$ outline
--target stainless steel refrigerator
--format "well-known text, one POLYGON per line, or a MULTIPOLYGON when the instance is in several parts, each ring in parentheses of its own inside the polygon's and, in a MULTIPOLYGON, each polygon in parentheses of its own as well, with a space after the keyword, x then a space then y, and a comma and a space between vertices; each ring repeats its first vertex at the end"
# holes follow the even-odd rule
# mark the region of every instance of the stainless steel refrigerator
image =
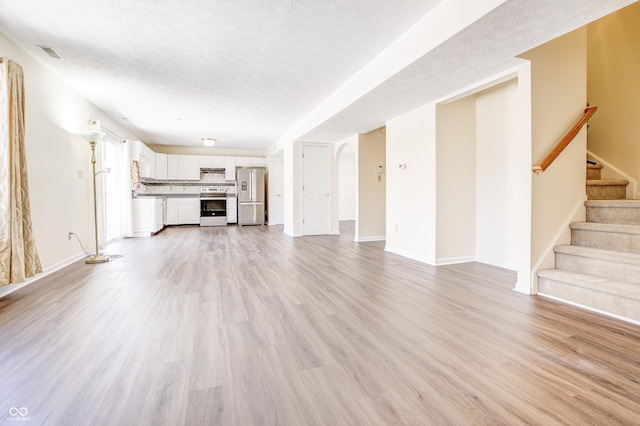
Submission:
POLYGON ((238 225, 263 225, 265 221, 265 168, 261 167, 245 167, 237 169, 238 225))

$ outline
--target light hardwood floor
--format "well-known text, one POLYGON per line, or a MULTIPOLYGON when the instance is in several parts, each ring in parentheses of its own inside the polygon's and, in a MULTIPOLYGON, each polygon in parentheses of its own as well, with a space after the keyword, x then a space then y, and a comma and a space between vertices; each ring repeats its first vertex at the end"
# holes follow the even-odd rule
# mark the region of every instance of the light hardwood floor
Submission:
POLYGON ((123 240, 108 247, 107 252, 125 256, 108 264, 88 265, 80 262, 0 299, 0 423, 15 423, 15 408, 27 408, 30 424, 69 425, 321 425, 570 424, 640 424, 640 327, 547 300, 513 293, 515 273, 477 263, 435 268, 382 251, 384 243, 353 243, 352 224, 343 235, 292 238, 282 234, 282 227, 169 228, 152 238, 123 240))

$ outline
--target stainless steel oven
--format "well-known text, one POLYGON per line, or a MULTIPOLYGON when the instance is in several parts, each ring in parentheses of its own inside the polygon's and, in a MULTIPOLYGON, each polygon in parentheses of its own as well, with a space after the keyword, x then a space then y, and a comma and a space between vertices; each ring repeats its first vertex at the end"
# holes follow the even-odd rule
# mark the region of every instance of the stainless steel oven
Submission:
POLYGON ((225 187, 201 187, 200 204, 200 226, 227 226, 227 212, 226 189, 225 187))

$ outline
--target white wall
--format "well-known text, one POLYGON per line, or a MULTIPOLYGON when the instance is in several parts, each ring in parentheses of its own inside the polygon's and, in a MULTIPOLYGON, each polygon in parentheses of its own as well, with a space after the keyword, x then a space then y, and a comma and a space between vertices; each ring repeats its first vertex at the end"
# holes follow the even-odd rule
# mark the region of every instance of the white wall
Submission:
POLYGON ((301 137, 339 112, 403 69, 440 45, 465 28, 505 2, 507 0, 478 0, 471 2, 467 0, 448 0, 442 2, 367 64, 347 80, 332 94, 295 124, 270 147, 266 151, 267 155, 272 155, 282 150, 286 150, 284 157, 286 173, 291 179, 285 178, 285 233, 292 235, 300 235, 300 213, 298 197, 299 185, 299 159, 292 155, 301 137))
POLYGON ((345 194, 348 198, 351 193, 354 200, 347 200, 353 210, 352 220, 356 220, 356 229, 358 221, 358 203, 357 199, 358 187, 358 153, 359 135, 355 134, 333 144, 332 160, 334 163, 332 179, 332 191, 331 234, 339 234, 339 222, 341 219, 341 210, 345 208, 344 203, 342 199, 345 194), (348 164, 344 165, 342 161, 351 161, 351 165, 348 164), (343 181, 345 178, 345 172, 344 167, 346 170, 347 179, 343 181))
POLYGON ((476 153, 475 100, 473 95, 451 103, 437 105, 436 180, 436 264, 448 264, 475 260, 476 227, 476 153))
MULTIPOLYGON (((582 28, 521 55, 531 61, 531 96, 532 160, 537 164, 557 143, 583 113, 586 106, 586 68, 586 28, 582 28)), ((584 220, 586 140, 586 131, 584 127, 575 139, 546 171, 532 177, 531 260, 533 274, 537 268, 554 267, 553 250, 555 244, 566 244, 570 243, 569 222, 575 220, 584 220)), ((534 286, 532 291, 536 292, 534 276, 534 286)))
POLYGON ((68 240, 67 232, 72 231, 78 234, 86 248, 92 240, 92 204, 89 144, 79 135, 80 130, 85 130, 89 119, 94 118, 101 120, 103 125, 125 139, 138 139, 133 135, 121 128, 99 110, 3 35, 0 33, 0 51, 2 55, 20 64, 24 69, 26 100, 26 152, 34 232, 37 248, 43 268, 48 271, 80 256, 82 251, 76 239, 68 240), (78 171, 82 172, 83 177, 78 179, 78 171))
POLYGON ((356 208, 355 209, 356 197, 356 171, 355 162, 356 160, 354 151, 349 143, 342 151, 339 157, 338 177, 339 209, 339 220, 355 220, 356 208))
POLYGON ((387 184, 386 228, 387 234, 385 250, 430 264, 435 264, 436 216, 436 104, 429 104, 387 121, 386 134, 387 184))
POLYGON ((475 119, 476 145, 476 244, 475 251, 477 261, 514 270, 517 269, 518 185, 517 175, 518 111, 518 83, 516 79, 480 93, 476 97, 475 119))

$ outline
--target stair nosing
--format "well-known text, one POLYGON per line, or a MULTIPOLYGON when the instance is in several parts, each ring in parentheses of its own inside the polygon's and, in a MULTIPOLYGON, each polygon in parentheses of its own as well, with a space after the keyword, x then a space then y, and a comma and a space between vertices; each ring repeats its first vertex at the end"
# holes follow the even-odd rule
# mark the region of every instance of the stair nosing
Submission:
POLYGON ((634 235, 640 235, 640 225, 613 224, 609 223, 587 222, 574 222, 569 225, 571 230, 577 230, 601 232, 634 235))
POLYGON ((587 186, 627 186, 630 182, 627 180, 612 179, 606 180, 602 179, 598 179, 596 180, 587 180, 586 183, 587 186))
POLYGON ((624 199, 620 200, 587 200, 585 203, 585 207, 600 208, 640 208, 640 200, 630 199, 624 199))
POLYGON ((554 248, 554 252, 557 253, 582 257, 589 258, 594 258, 609 261, 640 266, 640 254, 607 250, 574 245, 561 245, 554 248))
POLYGON ((587 274, 582 274, 577 272, 565 271, 557 269, 544 269, 537 272, 538 278, 543 278, 561 282, 572 286, 584 288, 597 291, 604 293, 635 300, 640 300, 640 286, 620 281, 587 274), (612 287, 618 291, 622 286, 626 290, 630 290, 635 294, 631 296, 627 293, 613 292, 612 287))

